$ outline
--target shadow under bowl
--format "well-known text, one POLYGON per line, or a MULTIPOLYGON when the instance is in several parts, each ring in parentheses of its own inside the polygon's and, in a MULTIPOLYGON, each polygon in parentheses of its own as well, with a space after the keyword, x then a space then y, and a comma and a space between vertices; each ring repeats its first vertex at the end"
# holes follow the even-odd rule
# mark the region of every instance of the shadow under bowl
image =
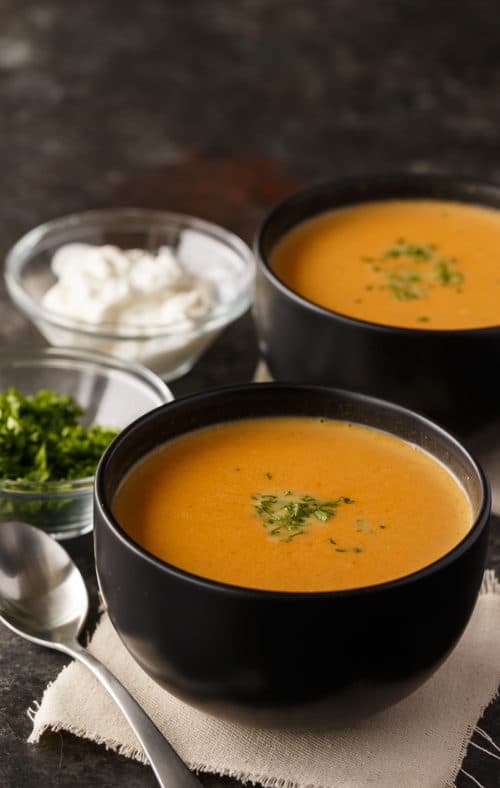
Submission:
MULTIPOLYGON (((426 418, 389 403, 344 391, 300 385, 251 384, 207 392, 175 401, 141 418, 122 432, 105 453, 97 471, 95 493, 95 554, 99 583, 111 620, 128 651, 151 678, 177 697, 211 714, 245 723, 303 728, 345 725, 398 701, 422 684, 449 654, 462 634, 475 605, 484 570, 490 505, 489 487, 478 464, 454 438, 426 418), (261 591, 219 583, 185 572, 151 555, 129 537, 112 515, 112 500, 123 478, 136 462, 165 442, 202 427, 238 419, 291 415, 345 420, 379 428, 420 446, 441 462, 460 480, 470 498, 474 521, 466 537, 446 555, 428 567, 392 582, 344 591, 298 593, 261 591)), ((162 527, 176 527, 167 522, 162 527)))
POLYGON ((300 381, 343 388, 394 401, 425 414, 457 432, 462 438, 500 418, 500 407, 497 391, 500 380, 500 325, 486 328, 459 330, 434 330, 426 328, 401 328, 360 320, 316 305, 288 288, 273 272, 270 261, 273 250, 286 233, 302 222, 331 210, 374 201, 416 199, 453 201, 500 209, 500 186, 467 178, 438 174, 404 174, 360 177, 328 182, 294 194, 276 207, 263 222, 256 239, 257 276, 254 314, 261 352, 275 380, 300 381))

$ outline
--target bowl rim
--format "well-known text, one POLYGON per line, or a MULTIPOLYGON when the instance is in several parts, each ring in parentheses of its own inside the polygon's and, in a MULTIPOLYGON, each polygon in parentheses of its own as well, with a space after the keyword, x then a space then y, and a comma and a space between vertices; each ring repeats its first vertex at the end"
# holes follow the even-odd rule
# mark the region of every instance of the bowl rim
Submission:
MULTIPOLYGON (((94 517, 94 551, 97 558, 96 539, 98 530, 106 526, 124 546, 138 557, 161 571, 206 590, 232 594, 237 597, 258 599, 306 599, 360 597, 374 593, 378 594, 406 586, 428 577, 449 566, 473 545, 488 525, 491 511, 491 492, 489 482, 480 465, 469 451, 454 435, 434 421, 421 414, 389 401, 356 392, 326 386, 301 383, 283 383, 279 382, 261 383, 252 382, 215 388, 182 397, 140 417, 125 428, 111 443, 103 454, 97 468, 94 489, 94 504, 101 517, 94 517), (325 392, 335 396, 347 396, 352 401, 383 408, 397 414, 409 416, 426 429, 436 433, 461 453, 474 471, 481 487, 481 504, 470 528, 460 542, 435 561, 409 574, 381 583, 347 589, 323 591, 283 591, 249 588, 206 578, 175 566, 159 558, 133 540, 115 518, 104 493, 104 477, 115 450, 146 422, 158 418, 160 411, 191 407, 195 410, 198 401, 247 392, 249 396, 256 389, 273 390, 277 393, 291 390, 305 394, 312 391, 325 392)), ((99 565, 96 559, 97 576, 99 581, 99 565)), ((148 452, 135 461, 139 462, 148 452)), ((218 423, 226 423, 223 417, 218 423)), ((179 436, 188 433, 184 430, 179 436)))
MULTIPOLYGON (((35 347, 22 344, 12 349, 4 348, 0 349, 0 368, 11 360, 13 366, 20 365, 39 364, 45 360, 87 363, 102 369, 115 369, 143 382, 162 400, 153 409, 174 401, 174 396, 168 385, 152 371, 137 362, 129 362, 115 356, 98 351, 62 346, 35 347)), ((24 481, 5 478, 0 478, 0 493, 21 498, 26 497, 51 495, 55 498, 82 497, 92 490, 95 478, 94 474, 86 477, 46 481, 24 481)))
MULTIPOLYGON (((120 207, 89 210, 64 215, 39 224, 20 236, 8 250, 5 257, 4 278, 7 290, 14 303, 34 321, 41 321, 54 327, 89 337, 117 341, 145 341, 162 337, 179 336, 186 338, 196 337, 221 328, 240 316, 252 304, 256 266, 255 257, 249 245, 235 233, 215 223, 187 214, 162 210, 134 207, 120 207), (164 324, 135 325, 131 323, 117 329, 117 323, 112 321, 93 323, 59 314, 44 306, 29 294, 22 285, 20 274, 25 264, 31 259, 39 244, 52 235, 73 229, 76 233, 82 227, 100 226, 104 229, 116 228, 119 223, 129 230, 136 225, 148 224, 152 226, 173 225, 179 230, 190 229, 216 240, 234 252, 245 266, 238 277, 238 286, 230 300, 218 303, 204 318, 189 319, 190 327, 186 330, 186 321, 164 324)), ((67 239, 60 244, 72 242, 67 239)))
POLYGON ((500 324, 474 328, 444 329, 422 326, 406 327, 385 324, 354 317, 319 305, 289 288, 273 271, 263 249, 264 238, 270 227, 283 213, 323 194, 364 187, 366 191, 362 197, 308 215, 291 225, 281 237, 304 221, 315 218, 323 213, 362 203, 412 199, 433 200, 457 202, 494 208, 492 202, 479 202, 478 196, 496 195, 500 211, 500 183, 467 176, 448 173, 430 173, 392 172, 383 174, 359 175, 322 181, 295 192, 276 204, 263 220, 254 237, 253 247, 258 269, 284 296, 300 306, 329 319, 335 319, 348 326, 379 333, 397 334, 403 336, 425 335, 436 337, 492 336, 500 333, 500 324), (456 189, 462 192, 463 200, 459 195, 434 197, 425 195, 382 197, 373 196, 372 191, 404 182, 412 185, 456 189))

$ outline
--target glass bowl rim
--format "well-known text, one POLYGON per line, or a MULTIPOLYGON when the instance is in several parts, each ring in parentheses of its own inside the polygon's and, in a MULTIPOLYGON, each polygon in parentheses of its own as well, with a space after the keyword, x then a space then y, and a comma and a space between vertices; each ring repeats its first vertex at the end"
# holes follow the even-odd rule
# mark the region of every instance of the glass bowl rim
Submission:
POLYGON ((99 209, 77 212, 55 218, 34 227, 22 235, 8 250, 5 259, 4 278, 8 292, 15 304, 32 319, 81 335, 116 341, 145 341, 169 336, 188 338, 196 337, 223 327, 241 315, 252 304, 256 265, 255 257, 249 245, 236 234, 215 223, 187 214, 145 208, 124 207, 99 209), (39 244, 53 235, 85 227, 116 228, 118 224, 123 224, 123 229, 130 230, 133 225, 170 226, 180 229, 191 229, 216 240, 232 250, 244 263, 244 275, 238 278, 238 290, 230 300, 217 305, 206 317, 189 321, 193 325, 186 331, 182 321, 166 324, 149 324, 145 326, 129 324, 118 331, 116 322, 93 323, 60 315, 42 305, 25 290, 20 277, 23 267, 33 256, 39 244))
POLYGON ((26 481, 0 478, 0 495, 7 494, 20 498, 25 497, 45 497, 50 494, 55 498, 79 497, 92 492, 95 475, 86 477, 46 481, 38 481, 30 480, 26 481))

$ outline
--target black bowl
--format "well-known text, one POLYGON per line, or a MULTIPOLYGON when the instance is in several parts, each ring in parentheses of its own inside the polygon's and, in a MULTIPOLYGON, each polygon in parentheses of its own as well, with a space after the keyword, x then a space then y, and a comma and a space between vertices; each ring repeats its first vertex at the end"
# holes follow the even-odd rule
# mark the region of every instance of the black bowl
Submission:
POLYGON ((254 313, 261 352, 274 379, 328 385, 354 390, 400 403, 439 421, 463 437, 500 417, 500 402, 497 391, 500 380, 500 325, 483 329, 453 330, 435 330, 386 326, 349 317, 314 304, 294 292, 278 279, 269 266, 269 257, 276 243, 292 228, 302 221, 329 210, 359 203, 390 199, 428 199, 449 200, 500 208, 500 187, 456 176, 412 174, 362 177, 327 183, 293 195, 275 208, 264 222, 257 236, 255 247, 258 264, 254 313))
POLYGON ((108 449, 97 470, 95 493, 95 555, 100 588, 112 621, 125 646, 150 677, 182 700, 216 715, 255 724, 330 725, 344 724, 395 702, 420 685, 447 656, 460 637, 474 607, 484 570, 491 493, 483 473, 467 451, 451 436, 427 419, 393 404, 340 390, 296 385, 253 384, 221 389, 177 400, 146 415, 124 430, 108 449), (121 480, 134 463, 162 443, 197 428, 221 422, 273 415, 307 415, 346 420, 380 428, 424 448, 448 467, 460 479, 471 500, 475 522, 463 541, 438 561, 420 571, 388 583, 346 591, 295 593, 251 590, 207 580, 171 566, 139 547, 122 529, 111 513, 111 502, 121 480))

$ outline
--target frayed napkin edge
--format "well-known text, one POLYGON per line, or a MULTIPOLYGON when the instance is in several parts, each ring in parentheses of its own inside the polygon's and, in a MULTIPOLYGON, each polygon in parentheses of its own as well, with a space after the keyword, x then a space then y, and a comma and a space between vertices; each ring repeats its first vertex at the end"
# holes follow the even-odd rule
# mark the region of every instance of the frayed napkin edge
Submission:
POLYGON ((500 594, 500 581, 496 574, 495 570, 490 569, 486 569, 484 573, 483 578, 480 589, 480 594, 486 594, 490 593, 495 594, 500 594))
MULTIPOLYGON (((27 740, 28 744, 38 744, 43 735, 49 731, 54 733, 67 732, 74 736, 94 743, 105 748, 107 750, 128 758, 147 766, 149 762, 140 748, 129 745, 125 745, 116 740, 104 737, 96 731, 90 731, 75 725, 47 722, 38 727, 33 729, 27 740)), ((208 764, 186 759, 186 763, 191 770, 197 773, 216 774, 222 777, 228 777, 253 785, 258 785, 264 788, 326 788, 328 787, 316 784, 291 781, 284 778, 269 777, 255 772, 227 768, 219 769, 215 772, 208 764)), ((43 703, 43 699, 54 683, 55 679, 46 686, 41 701, 34 700, 27 711, 27 716, 35 727, 35 718, 43 703)), ((74 663, 71 661, 61 669, 56 679, 74 663)))
MULTIPOLYGON (((456 779, 459 773, 463 771, 462 766, 469 747, 471 745, 473 736, 476 731, 481 730, 476 723, 468 726, 463 743, 460 749, 459 758, 459 763, 458 767, 454 768, 452 773, 445 784, 444 788, 456 788, 456 779)), ((500 687, 490 699, 481 709, 478 720, 480 720, 488 707, 496 700, 497 700, 500 694, 500 687)), ((498 589, 499 590, 493 593, 500 593, 500 585, 497 580, 498 589)), ((475 778, 467 773, 468 776, 475 780, 475 778)))
MULTIPOLYGON (((95 732, 91 732, 73 725, 53 724, 46 723, 37 730, 36 734, 32 733, 27 741, 32 744, 37 744, 46 731, 57 733, 63 731, 71 734, 79 738, 84 739, 105 747, 105 749, 134 760, 144 765, 149 765, 149 762, 141 750, 129 745, 124 745, 115 740, 106 738, 95 732)), ((257 773, 226 768, 215 771, 206 764, 200 763, 186 759, 187 766, 195 773, 217 774, 218 776, 232 778, 244 783, 262 786, 266 788, 328 788, 322 785, 292 781, 282 778, 277 778, 261 775, 257 773)), ((33 720, 41 704, 35 700, 28 712, 29 719, 33 720)))
MULTIPOLYGON (((472 741, 472 737, 478 728, 477 722, 469 725, 466 731, 459 755, 459 765, 455 768, 445 784, 445 788, 456 788, 456 779, 462 768, 463 763, 468 749, 472 741)), ((491 594, 500 594, 500 581, 493 569, 485 570, 480 590, 480 595, 491 594)), ((500 689, 499 687, 490 700, 481 707, 480 713, 478 719, 481 719, 486 710, 500 695, 500 689)))

